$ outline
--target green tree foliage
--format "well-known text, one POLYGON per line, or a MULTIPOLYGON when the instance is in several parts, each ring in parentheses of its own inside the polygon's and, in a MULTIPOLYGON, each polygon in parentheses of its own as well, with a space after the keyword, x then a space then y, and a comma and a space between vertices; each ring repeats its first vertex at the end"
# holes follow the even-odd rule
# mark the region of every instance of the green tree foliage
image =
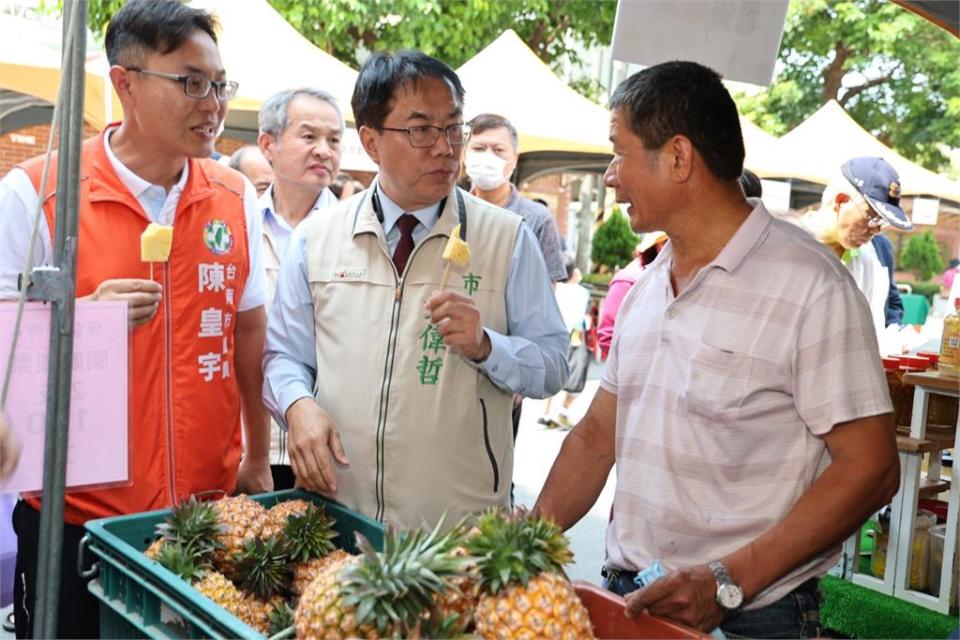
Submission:
POLYGON ((601 265, 614 269, 625 266, 633 259, 639 239, 630 227, 629 221, 619 208, 615 207, 610 216, 596 231, 592 239, 591 260, 597 266, 601 265))
MULTIPOLYGON (((566 61, 576 64, 582 63, 574 47, 579 43, 587 47, 610 42, 617 0, 269 0, 272 6, 301 33, 319 47, 355 68, 367 51, 415 48, 441 59, 456 69, 489 44, 508 28, 512 28, 544 62, 556 67, 566 61)), ((124 4, 124 0, 89 0, 89 25, 102 34, 111 16, 124 4)))
POLYGON ((945 265, 941 253, 941 249, 931 231, 928 230, 911 236, 901 251, 898 264, 901 268, 910 270, 917 274, 920 281, 929 281, 933 275, 944 271, 945 265))
POLYGON ((777 77, 767 92, 753 96, 738 96, 739 107, 749 118, 772 133, 781 135, 797 125, 832 98, 837 101, 859 124, 906 157, 934 170, 946 169, 950 163, 938 146, 960 147, 960 43, 944 30, 886 0, 792 0, 779 55, 777 77))

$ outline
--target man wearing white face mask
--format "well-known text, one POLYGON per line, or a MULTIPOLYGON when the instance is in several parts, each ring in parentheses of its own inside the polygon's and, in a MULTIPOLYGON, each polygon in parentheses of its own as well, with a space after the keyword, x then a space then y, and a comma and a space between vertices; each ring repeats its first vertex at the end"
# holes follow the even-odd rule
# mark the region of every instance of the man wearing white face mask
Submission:
POLYGON ((521 216, 537 238, 552 281, 556 283, 566 279, 566 270, 562 253, 560 236, 554 218, 546 207, 520 195, 514 185, 508 180, 518 164, 518 133, 507 118, 492 114, 481 114, 470 120, 471 132, 465 156, 465 170, 472 183, 472 194, 486 201, 516 213, 521 216))

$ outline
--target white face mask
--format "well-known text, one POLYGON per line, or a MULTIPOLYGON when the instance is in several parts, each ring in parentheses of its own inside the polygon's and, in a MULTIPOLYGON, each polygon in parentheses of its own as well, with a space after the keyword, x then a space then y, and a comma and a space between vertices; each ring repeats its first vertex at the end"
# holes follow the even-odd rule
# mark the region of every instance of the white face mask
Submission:
POLYGON ((506 183, 507 179, 504 175, 504 168, 508 162, 490 151, 479 152, 473 151, 467 151, 465 157, 465 169, 473 185, 482 190, 487 191, 495 189, 506 183))

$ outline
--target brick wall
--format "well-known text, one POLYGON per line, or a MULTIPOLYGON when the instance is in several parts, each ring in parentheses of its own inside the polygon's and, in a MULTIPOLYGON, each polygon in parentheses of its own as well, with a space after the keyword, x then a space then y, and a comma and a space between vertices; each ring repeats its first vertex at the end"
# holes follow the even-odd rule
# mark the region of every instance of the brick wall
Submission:
POLYGON ((521 185, 519 190, 528 198, 541 198, 547 202, 556 220, 561 236, 566 238, 570 195, 570 191, 567 176, 561 173, 552 173, 534 179, 521 185))
POLYGON ((216 150, 220 153, 229 156, 233 154, 237 150, 247 144, 253 144, 242 140, 221 136, 216 143, 216 150))
MULTIPOLYGON (((35 125, 4 133, 0 138, 0 176, 4 175, 17 164, 41 154, 45 152, 49 137, 50 125, 35 125)), ((83 139, 96 135, 98 130, 85 123, 83 139)))

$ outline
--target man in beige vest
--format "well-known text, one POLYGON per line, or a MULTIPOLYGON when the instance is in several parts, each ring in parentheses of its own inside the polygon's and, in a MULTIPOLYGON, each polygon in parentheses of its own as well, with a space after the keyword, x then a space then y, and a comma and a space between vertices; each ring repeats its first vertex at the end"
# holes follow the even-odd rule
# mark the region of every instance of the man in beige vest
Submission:
POLYGON ((464 91, 457 75, 444 63, 416 51, 373 55, 360 72, 351 103, 363 146, 380 170, 372 186, 297 226, 281 270, 269 324, 265 361, 265 398, 278 422, 288 427, 291 464, 299 482, 371 517, 406 528, 432 526, 446 513, 448 523, 487 507, 509 505, 513 455, 510 415, 512 393, 543 399, 558 391, 566 377, 566 332, 536 238, 517 215, 484 202, 455 187, 467 132, 462 116, 464 91), (465 266, 450 265, 446 280, 443 250, 455 229, 470 245, 471 257, 465 266))
MULTIPOLYGON (((264 102, 259 113, 258 149, 269 163, 274 175, 273 183, 260 196, 258 205, 263 218, 263 241, 267 283, 267 309, 272 304, 281 262, 296 226, 319 209, 330 206, 338 201, 329 188, 339 170, 344 123, 337 101, 326 91, 313 88, 300 88, 276 92, 264 102)), ((273 423, 271 427, 270 461, 275 490, 294 487, 294 477, 291 469, 286 430, 273 423)))

